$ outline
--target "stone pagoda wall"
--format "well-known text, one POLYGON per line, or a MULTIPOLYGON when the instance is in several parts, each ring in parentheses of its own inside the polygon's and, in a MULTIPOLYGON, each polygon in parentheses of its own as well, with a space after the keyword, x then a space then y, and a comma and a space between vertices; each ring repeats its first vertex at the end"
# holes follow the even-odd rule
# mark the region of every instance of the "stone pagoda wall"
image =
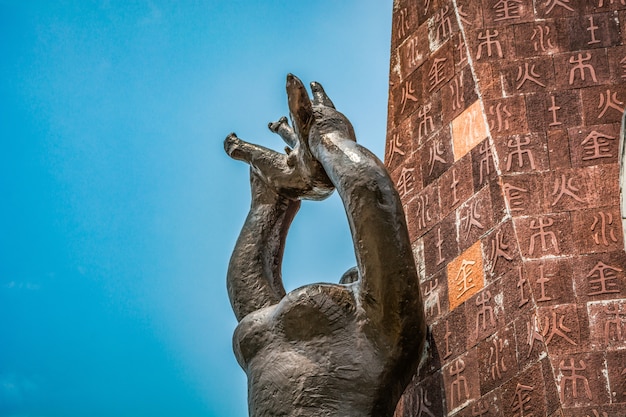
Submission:
POLYGON ((626 417, 626 261, 619 203, 618 161, 620 124, 626 100, 626 0, 398 0, 394 3, 386 164, 403 199, 431 329, 429 356, 398 406, 396 416, 561 416, 626 417))

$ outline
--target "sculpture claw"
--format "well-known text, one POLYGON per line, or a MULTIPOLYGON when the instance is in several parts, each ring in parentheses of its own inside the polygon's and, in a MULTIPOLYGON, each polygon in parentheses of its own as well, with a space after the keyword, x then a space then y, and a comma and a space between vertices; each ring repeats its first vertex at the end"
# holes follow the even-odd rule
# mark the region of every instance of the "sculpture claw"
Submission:
POLYGON ((321 84, 314 81, 310 83, 310 84, 314 99, 313 100, 313 104, 316 106, 323 106, 330 107, 334 109, 335 107, 333 103, 327 95, 324 90, 321 84))

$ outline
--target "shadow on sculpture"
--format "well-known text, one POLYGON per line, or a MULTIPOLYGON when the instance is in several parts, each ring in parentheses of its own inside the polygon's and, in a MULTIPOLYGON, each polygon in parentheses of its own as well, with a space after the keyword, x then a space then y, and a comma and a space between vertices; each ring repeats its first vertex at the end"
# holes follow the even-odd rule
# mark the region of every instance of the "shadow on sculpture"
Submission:
POLYGON ((292 127, 285 117, 269 125, 270 130, 279 134, 288 145, 284 154, 243 141, 231 133, 224 142, 227 155, 249 164, 252 195, 250 210, 234 250, 228 269, 227 283, 230 300, 238 321, 233 340, 235 355, 248 377, 249 416, 391 416, 402 393, 414 374, 423 354, 426 329, 418 279, 401 202, 383 165, 371 152, 357 144, 352 126, 345 116, 336 110, 320 84, 312 82, 313 101, 298 77, 287 75, 287 91, 292 127), (318 283, 305 286, 286 294, 282 283, 281 265, 287 231, 300 206, 300 199, 320 200, 329 196, 336 188, 343 202, 351 230, 358 266, 345 273, 338 284, 318 283))

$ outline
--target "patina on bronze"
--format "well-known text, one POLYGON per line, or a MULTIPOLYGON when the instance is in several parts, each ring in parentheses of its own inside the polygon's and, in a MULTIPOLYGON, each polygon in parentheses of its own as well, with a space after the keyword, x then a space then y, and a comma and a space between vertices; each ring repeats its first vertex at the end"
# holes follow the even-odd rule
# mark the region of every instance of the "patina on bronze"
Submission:
POLYGON ((382 163, 368 150, 356 143, 354 131, 348 119, 336 110, 319 83, 312 83, 313 101, 298 77, 287 75, 287 94, 293 129, 285 118, 269 125, 270 130, 279 134, 289 146, 284 154, 243 141, 232 134, 225 139, 225 151, 232 157, 251 165, 252 204, 229 264, 227 283, 230 300, 239 323, 234 334, 234 352, 248 379, 249 416, 392 416, 400 396, 416 370, 423 353, 426 329, 417 273, 400 199, 382 163), (350 225, 358 266, 345 273, 338 284, 318 283, 305 286, 286 294, 282 284, 281 265, 287 231, 299 208, 301 199, 320 200, 330 195, 336 187, 343 202, 350 225))

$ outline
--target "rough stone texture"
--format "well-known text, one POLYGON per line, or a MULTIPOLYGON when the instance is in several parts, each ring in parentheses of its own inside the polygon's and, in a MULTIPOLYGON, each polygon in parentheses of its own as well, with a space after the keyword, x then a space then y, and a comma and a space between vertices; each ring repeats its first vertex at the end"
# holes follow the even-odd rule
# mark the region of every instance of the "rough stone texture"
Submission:
POLYGON ((626 416, 626 257, 620 209, 620 125, 626 101, 626 0, 398 0, 394 1, 386 162, 402 198, 420 274, 420 282, 431 332, 428 357, 395 410, 398 417, 455 416, 576 416, 603 417, 626 416))

